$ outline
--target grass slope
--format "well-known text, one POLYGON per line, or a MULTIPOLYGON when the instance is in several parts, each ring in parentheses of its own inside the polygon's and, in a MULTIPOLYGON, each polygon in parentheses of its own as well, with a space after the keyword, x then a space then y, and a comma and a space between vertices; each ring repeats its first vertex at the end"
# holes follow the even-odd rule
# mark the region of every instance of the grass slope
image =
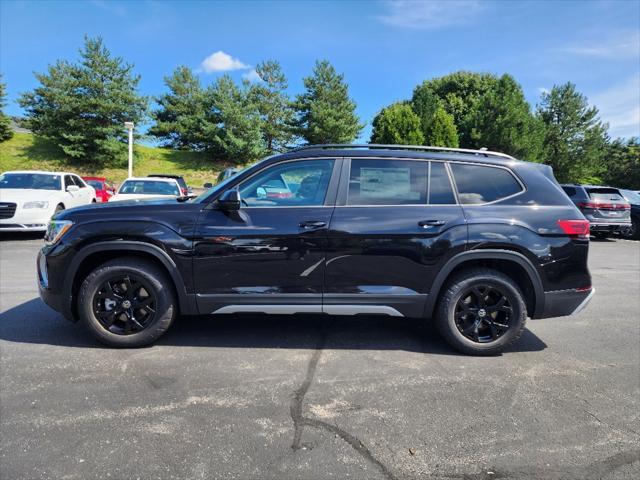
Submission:
MULTIPOLYGON (((97 168, 89 164, 85 165, 79 165, 69 162, 55 145, 51 142, 28 133, 15 133, 13 138, 0 144, 0 172, 11 170, 33 170, 70 171, 85 175, 103 176, 114 182, 119 183, 127 177, 127 158, 122 158, 117 167, 97 168)), ((196 188, 201 187, 204 182, 215 182, 218 172, 229 165, 222 162, 217 161, 202 153, 181 151, 138 145, 134 145, 134 161, 133 172, 135 176, 145 176, 151 173, 166 173, 183 175, 189 184, 196 188)))

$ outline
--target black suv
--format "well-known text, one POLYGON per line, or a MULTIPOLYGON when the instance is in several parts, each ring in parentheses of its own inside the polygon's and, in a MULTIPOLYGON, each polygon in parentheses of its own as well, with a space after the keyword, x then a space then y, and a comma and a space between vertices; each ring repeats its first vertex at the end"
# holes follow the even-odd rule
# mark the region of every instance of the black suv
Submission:
POLYGON ((612 234, 625 232, 631 228, 630 205, 618 189, 604 186, 566 184, 561 187, 589 221, 591 234, 597 238, 603 239, 612 234))
POLYGON ((556 182, 549 166, 524 162, 496 152, 428 147, 322 145, 305 147, 261 161, 190 201, 118 202, 66 210, 54 216, 38 259, 39 291, 45 302, 71 320, 80 320, 100 341, 113 346, 133 347, 152 343, 168 330, 176 316, 252 312, 277 314, 318 313, 341 315, 376 314, 434 319, 442 335, 455 349, 472 354, 495 354, 519 337, 527 319, 569 315, 582 309, 594 293, 587 265, 589 224, 556 182))

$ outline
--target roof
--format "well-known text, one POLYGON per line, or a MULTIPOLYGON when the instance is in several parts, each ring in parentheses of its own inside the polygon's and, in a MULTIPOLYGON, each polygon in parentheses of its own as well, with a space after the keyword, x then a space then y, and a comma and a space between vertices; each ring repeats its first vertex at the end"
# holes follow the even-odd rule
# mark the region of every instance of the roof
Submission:
POLYGON ((83 179, 88 180, 95 180, 106 181, 106 177, 88 176, 82 176, 83 179))
POLYGON ((173 183, 177 183, 177 182, 174 178, 154 177, 129 177, 123 181, 123 183, 127 181, 151 181, 158 182, 173 183))
POLYGON ((60 176, 67 175, 78 175, 78 174, 71 172, 50 171, 36 170, 15 170, 11 171, 6 171, 1 173, 22 174, 39 174, 60 175, 60 176))
POLYGON ((184 177, 181 175, 169 174, 165 174, 159 173, 161 174, 155 173, 153 174, 151 174, 147 175, 147 179, 148 177, 163 178, 167 178, 178 179, 184 177))

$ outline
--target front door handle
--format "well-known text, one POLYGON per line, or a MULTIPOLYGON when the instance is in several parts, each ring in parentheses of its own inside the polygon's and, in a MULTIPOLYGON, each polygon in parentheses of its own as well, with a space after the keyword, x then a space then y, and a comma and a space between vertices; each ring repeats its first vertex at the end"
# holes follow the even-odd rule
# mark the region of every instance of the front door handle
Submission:
POLYGON ((317 229, 322 228, 326 226, 326 222, 322 221, 304 221, 299 224, 300 228, 307 229, 317 229))
POLYGON ((418 224, 420 227, 425 228, 441 226, 445 225, 446 222, 443 220, 422 220, 424 221, 419 221, 418 224))

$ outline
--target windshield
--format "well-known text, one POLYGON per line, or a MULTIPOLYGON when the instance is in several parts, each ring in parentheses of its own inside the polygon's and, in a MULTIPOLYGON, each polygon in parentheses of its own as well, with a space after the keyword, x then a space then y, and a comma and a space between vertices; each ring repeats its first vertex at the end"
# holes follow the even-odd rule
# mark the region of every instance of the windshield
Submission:
POLYGON ((87 184, 97 190, 101 190, 103 189, 103 185, 102 181, 96 180, 85 180, 87 184))
POLYGON ((121 186, 118 194, 136 194, 159 195, 169 195, 180 196, 180 192, 178 188, 177 184, 163 181, 143 180, 127 180, 121 186))
POLYGON ((621 192, 627 201, 634 204, 640 204, 640 194, 636 192, 629 190, 621 190, 621 192))
POLYGON ((27 189, 50 190, 61 190, 61 176, 59 175, 29 173, 5 173, 0 176, 0 189, 27 189))

